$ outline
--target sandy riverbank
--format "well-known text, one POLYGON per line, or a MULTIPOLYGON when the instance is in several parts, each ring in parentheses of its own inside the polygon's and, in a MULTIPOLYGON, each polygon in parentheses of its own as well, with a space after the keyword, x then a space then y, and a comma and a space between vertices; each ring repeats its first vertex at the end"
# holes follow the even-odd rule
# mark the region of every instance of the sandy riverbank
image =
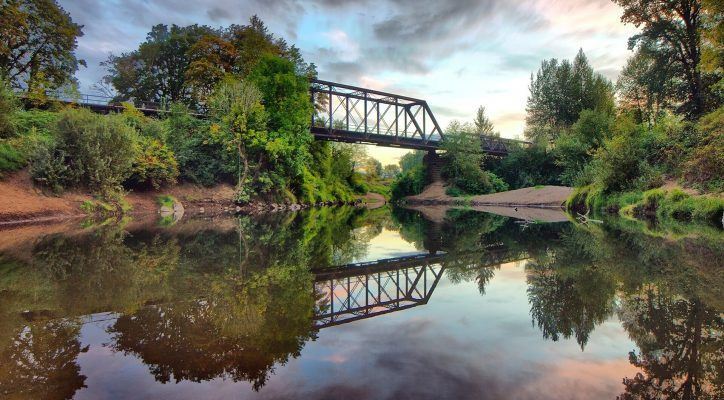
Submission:
POLYGON ((569 187, 559 186, 546 186, 532 187, 485 195, 481 195, 462 198, 449 196, 445 193, 446 187, 443 182, 436 182, 427 186, 420 195, 405 197, 406 202, 411 205, 425 204, 452 205, 463 203, 467 205, 474 206, 517 207, 550 208, 560 209, 571 194, 573 189, 569 187))

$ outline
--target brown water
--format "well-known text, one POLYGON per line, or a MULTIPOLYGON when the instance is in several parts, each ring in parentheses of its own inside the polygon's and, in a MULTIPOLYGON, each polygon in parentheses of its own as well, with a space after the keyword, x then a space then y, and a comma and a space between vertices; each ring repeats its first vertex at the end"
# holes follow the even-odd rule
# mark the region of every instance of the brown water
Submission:
POLYGON ((201 398, 324 399, 508 399, 722 398, 724 392, 723 233, 707 228, 658 227, 614 219, 602 225, 522 224, 504 217, 474 211, 448 211, 446 220, 433 222, 410 210, 330 208, 256 218, 247 217, 216 220, 189 220, 162 227, 154 221, 70 229, 64 232, 19 240, 19 231, 0 232, 0 397, 2 399, 197 399, 201 398))

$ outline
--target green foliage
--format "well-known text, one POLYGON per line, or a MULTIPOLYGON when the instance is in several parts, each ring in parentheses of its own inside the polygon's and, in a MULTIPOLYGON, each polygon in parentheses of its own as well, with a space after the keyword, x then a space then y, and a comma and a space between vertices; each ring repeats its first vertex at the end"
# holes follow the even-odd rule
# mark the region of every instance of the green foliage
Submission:
POLYGON ((414 195, 421 193, 425 185, 425 170, 421 163, 420 165, 411 168, 401 174, 392 182, 391 195, 393 199, 401 199, 407 196, 414 195))
POLYGON ((85 66, 85 61, 78 59, 74 53, 77 46, 77 38, 83 35, 82 26, 74 23, 70 15, 54 0, 13 0, 3 2, 0 8, 0 34, 3 44, 0 48, 0 76, 8 79, 13 87, 26 87, 31 91, 58 88, 73 81, 73 75, 80 65, 85 66))
POLYGON ((562 168, 560 176, 561 182, 567 185, 578 183, 585 168, 590 161, 594 153, 603 143, 606 138, 610 136, 613 126, 614 118, 606 112, 587 110, 583 110, 578 120, 571 128, 556 139, 554 152, 556 160, 556 164, 562 168))
POLYGON ((38 133, 45 136, 51 136, 60 114, 57 112, 42 110, 32 109, 30 110, 19 111, 13 114, 12 118, 18 135, 25 135, 34 130, 38 133))
POLYGON ((159 189, 161 186, 174 184, 179 174, 178 165, 172 151, 165 145, 161 141, 147 137, 141 137, 138 141, 138 146, 132 168, 131 176, 126 180, 126 184, 132 187, 159 189))
POLYGON ((661 131, 647 129, 624 117, 617 119, 614 136, 604 142, 603 146, 599 148, 589 166, 590 179, 589 183, 593 183, 607 193, 634 189, 645 190, 655 187, 663 183, 661 167, 657 164, 658 158, 665 142, 665 138, 661 131))
POLYGON ((691 196, 679 189, 674 189, 670 191, 660 188, 649 190, 644 192, 638 191, 621 192, 610 194, 605 194, 597 187, 590 185, 576 189, 566 203, 567 209, 574 210, 587 209, 595 214, 603 210, 634 216, 657 217, 665 222, 670 219, 685 221, 692 221, 721 227, 724 210, 724 199, 712 196, 691 196))
POLYGON ((452 122, 446 130, 445 139, 442 144, 444 164, 442 170, 443 176, 447 182, 468 194, 477 194, 490 193, 493 188, 483 167, 485 156, 481 149, 480 137, 472 125, 452 122))
POLYGON ((625 110, 632 110, 637 121, 650 126, 657 122, 664 112, 672 107, 676 81, 672 76, 674 72, 671 68, 662 68, 661 62, 658 58, 658 46, 642 45, 637 48, 633 56, 629 58, 617 81, 616 87, 619 98, 619 107, 625 110))
POLYGON ((269 192, 273 188, 290 188, 293 193, 302 193, 302 188, 298 186, 303 182, 304 171, 309 169, 311 160, 309 146, 313 139, 309 131, 309 117, 313 111, 308 92, 308 83, 306 78, 297 74, 293 63, 280 57, 264 56, 249 75, 249 81, 254 83, 262 92, 264 106, 268 114, 267 128, 269 133, 264 148, 265 155, 261 164, 271 185, 260 190, 262 193, 269 192))
MULTIPOLYGON (((241 200, 259 189, 245 187, 250 167, 250 160, 258 160, 269 156, 266 152, 266 146, 270 139, 266 128, 268 116, 261 102, 261 92, 252 84, 245 82, 240 82, 229 77, 221 82, 209 99, 209 106, 213 117, 221 125, 212 125, 210 132, 212 139, 222 145, 228 155, 227 160, 237 159, 237 193, 245 192, 239 199, 241 200)), ((261 166, 257 161, 250 168, 258 171, 261 166)))
POLYGON ((4 174, 21 169, 26 163, 25 155, 19 151, 16 147, 3 141, 0 141, 0 178, 2 178, 4 174))
POLYGON ((577 121, 581 112, 587 109, 612 114, 614 107, 613 86, 606 78, 599 74, 594 72, 582 50, 580 50, 572 63, 567 60, 560 62, 555 59, 542 61, 541 67, 535 76, 531 76, 530 93, 527 103, 526 129, 525 136, 531 139, 553 142, 565 130, 577 121))
POLYGON ((641 32, 630 38, 629 48, 641 47, 648 51, 654 64, 651 68, 659 74, 664 74, 672 88, 671 99, 680 104, 679 111, 693 119, 716 107, 721 100, 711 90, 711 85, 718 80, 715 73, 708 73, 701 68, 702 42, 701 38, 707 19, 702 17, 702 1, 679 1, 613 0, 623 8, 622 21, 641 28, 641 32))
POLYGON ((248 25, 233 25, 227 28, 213 28, 205 25, 171 26, 160 24, 153 26, 146 39, 136 50, 118 55, 111 55, 103 65, 108 69, 104 81, 114 87, 118 93, 118 100, 134 99, 159 103, 180 102, 198 111, 204 111, 207 98, 227 75, 233 75, 244 80, 265 56, 282 57, 292 63, 294 71, 303 76, 315 74, 314 67, 304 63, 298 49, 271 34, 259 17, 252 16, 248 25))
POLYGON ((210 122, 195 118, 188 113, 188 109, 180 104, 173 104, 168 118, 164 121, 168 134, 167 144, 173 152, 177 161, 181 179, 208 186, 218 182, 230 181, 230 175, 238 170, 236 160, 227 160, 229 154, 221 143, 211 140, 210 134, 211 126, 210 122))
POLYGON ((561 183, 559 178, 561 169, 556 163, 554 152, 543 145, 535 144, 529 147, 518 146, 512 149, 507 156, 501 159, 487 159, 488 169, 509 185, 511 189, 515 189, 539 185, 557 185, 561 183))
POLYGON ((173 196, 167 195, 161 195, 157 197, 157 199, 159 207, 164 207, 172 210, 176 202, 176 200, 173 196))
POLYGON ((422 165, 425 154, 425 151, 416 150, 407 153, 403 155, 400 159, 399 163, 402 173, 409 171, 422 165))
POLYGON ((82 109, 77 110, 69 109, 62 112, 55 128, 56 132, 55 143, 49 147, 41 150, 33 157, 33 167, 31 171, 36 181, 55 189, 71 186, 82 186, 106 196, 118 191, 121 185, 131 174, 133 161, 136 157, 135 131, 124 123, 121 117, 116 115, 106 116, 94 114, 90 111, 82 109))
POLYGON ((676 195, 670 195, 662 200, 657 210, 657 215, 685 221, 695 221, 701 223, 708 223, 723 228, 722 223, 722 218, 724 210, 724 199, 719 198, 702 196, 690 197, 683 197, 676 195))
POLYGON ((719 109, 701 118, 698 124, 699 139, 684 164, 683 175, 688 182, 691 182, 704 189, 719 192, 724 191, 724 107, 720 107, 719 109))
MULTIPOLYGON (((0 138, 5 138, 13 136, 16 132, 16 128, 13 119, 14 114, 19 110, 17 99, 9 84, 4 79, 0 79, 0 138)), ((0 78, 2 78, 3 74, 0 74, 0 78)))
POLYGON ((490 193, 494 193, 506 191, 510 189, 509 185, 502 179, 493 173, 494 172, 486 171, 485 172, 487 176, 487 179, 490 184, 490 193))

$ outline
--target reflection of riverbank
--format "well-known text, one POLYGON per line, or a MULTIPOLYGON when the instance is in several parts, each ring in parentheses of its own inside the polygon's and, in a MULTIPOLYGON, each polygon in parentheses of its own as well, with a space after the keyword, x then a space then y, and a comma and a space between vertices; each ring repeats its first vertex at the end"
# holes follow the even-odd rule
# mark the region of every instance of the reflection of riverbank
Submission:
POLYGON ((562 208, 564 203, 572 193, 573 189, 569 187, 559 186, 537 186, 490 194, 465 197, 452 197, 446 193, 448 187, 442 182, 434 182, 426 187, 419 195, 406 197, 405 201, 410 204, 426 204, 449 205, 461 204, 479 206, 527 207, 540 208, 562 208))
POLYGON ((440 223, 444 221, 448 210, 461 208, 504 216, 527 221, 550 222, 548 223, 561 222, 566 222, 570 220, 569 216, 561 209, 549 208, 514 207, 481 205, 473 206, 445 205, 428 205, 413 204, 405 206, 406 208, 420 212, 425 218, 433 222, 440 223))

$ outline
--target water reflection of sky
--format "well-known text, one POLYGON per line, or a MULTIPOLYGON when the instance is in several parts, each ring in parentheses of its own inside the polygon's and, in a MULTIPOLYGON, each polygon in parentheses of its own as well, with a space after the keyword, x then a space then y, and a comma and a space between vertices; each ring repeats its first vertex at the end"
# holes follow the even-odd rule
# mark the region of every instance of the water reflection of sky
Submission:
MULTIPOLYGON (((104 330, 112 321, 86 324, 82 332, 84 344, 90 344, 89 352, 80 355, 81 373, 87 375, 86 388, 76 393, 78 398, 96 399, 113 398, 173 398, 177 399, 216 398, 254 398, 269 399, 292 398, 359 398, 382 399, 429 398, 522 399, 560 398, 563 392, 571 399, 613 398, 622 391, 621 378, 635 374, 626 357, 627 353, 635 347, 615 316, 596 328, 583 352, 574 338, 555 342, 544 339, 538 329, 531 324, 527 295, 524 262, 504 264, 486 287, 486 294, 481 296, 475 281, 452 284, 445 276, 437 287, 429 304, 407 310, 322 330, 317 340, 306 344, 300 357, 278 367, 268 383, 257 393, 248 384, 219 379, 207 382, 160 383, 155 381, 145 365, 133 356, 114 353, 103 344, 111 341, 104 330)), ((370 248, 372 254, 394 256, 389 245, 393 234, 389 233, 370 248)))
POLYGON ((400 257, 423 253, 427 253, 426 251, 417 249, 413 244, 404 240, 400 235, 398 231, 383 228, 379 234, 371 239, 368 243, 367 250, 365 254, 354 258, 350 263, 355 263, 379 260, 383 259, 400 257))

